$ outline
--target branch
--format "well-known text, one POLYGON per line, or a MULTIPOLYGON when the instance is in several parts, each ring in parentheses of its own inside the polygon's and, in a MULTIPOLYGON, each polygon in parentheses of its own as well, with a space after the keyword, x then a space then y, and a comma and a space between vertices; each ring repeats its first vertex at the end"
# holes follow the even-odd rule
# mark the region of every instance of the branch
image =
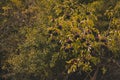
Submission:
POLYGON ((96 80, 96 79, 98 72, 99 68, 98 66, 92 78, 90 79, 92 80, 96 80))
POLYGON ((115 64, 120 68, 120 66, 119 62, 115 61, 117 60, 112 59, 112 62, 115 64))

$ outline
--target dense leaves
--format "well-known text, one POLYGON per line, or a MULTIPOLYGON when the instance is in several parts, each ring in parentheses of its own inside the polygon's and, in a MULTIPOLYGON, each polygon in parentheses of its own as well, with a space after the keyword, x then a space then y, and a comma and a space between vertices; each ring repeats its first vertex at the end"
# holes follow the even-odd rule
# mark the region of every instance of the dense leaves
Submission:
MULTIPOLYGON (((2 19, 0 22, 1 23, 0 32, 1 33, 0 38, 0 58, 2 63, 0 64, 1 78, 2 80, 6 79, 11 80, 107 80, 105 79, 114 80, 105 76, 111 75, 110 70, 115 66, 119 68, 120 67, 119 63, 120 51, 120 21, 119 15, 120 5, 119 7, 120 1, 118 0, 55 0, 26 0, 28 1, 22 0, 4 0, 0 2, 0 15, 1 15, 0 19, 2 19)), ((118 77, 116 80, 120 79, 118 77)))

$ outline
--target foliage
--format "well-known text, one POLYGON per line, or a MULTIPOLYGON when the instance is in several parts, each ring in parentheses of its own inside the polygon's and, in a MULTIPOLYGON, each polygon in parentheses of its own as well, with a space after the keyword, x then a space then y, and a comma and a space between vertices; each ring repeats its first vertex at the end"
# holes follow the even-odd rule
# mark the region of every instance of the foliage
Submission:
POLYGON ((1 69, 3 77, 4 78, 15 80, 75 80, 81 80, 79 79, 86 80, 105 80, 104 74, 105 76, 108 71, 108 69, 112 67, 110 64, 119 65, 117 61, 119 60, 120 54, 120 42, 119 44, 120 38, 120 28, 119 30, 120 24, 119 15, 120 15, 119 11, 120 5, 119 7, 120 1, 118 0, 79 0, 34 0, 36 1, 28 0, 29 1, 21 0, 5 0, 0 3, 1 8, 0 13, 2 21, 0 21, 1 25, 0 32, 2 34, 0 37, 0 46, 2 46, 1 51, 0 49, 1 55, 0 57, 3 63, 1 69), (6 73, 10 74, 9 76, 5 75, 6 73), (15 74, 13 75, 11 73, 15 74))

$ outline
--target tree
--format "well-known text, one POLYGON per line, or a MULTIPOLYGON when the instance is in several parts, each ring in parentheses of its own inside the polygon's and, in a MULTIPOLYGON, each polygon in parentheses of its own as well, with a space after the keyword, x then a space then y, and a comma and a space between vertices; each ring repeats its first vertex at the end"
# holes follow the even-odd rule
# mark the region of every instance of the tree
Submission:
POLYGON ((27 1, 21 0, 4 0, 0 1, 0 19, 1 17, 0 26, 1 26, 0 29, 0 52, 1 56, 0 54, 1 64, 0 62, 1 67, 0 69, 2 73, 1 74, 0 76, 3 76, 4 74, 8 74, 12 72, 9 70, 10 65, 7 63, 7 59, 10 58, 8 57, 14 54, 17 55, 19 54, 18 45, 23 43, 23 42, 25 38, 25 36, 21 34, 20 29, 26 26, 29 27, 33 25, 34 23, 31 22, 35 21, 35 17, 36 19, 35 15, 37 11, 37 10, 34 3, 32 3, 32 5, 30 0, 26 2, 27 1))
MULTIPOLYGON (((10 72, 12 72, 16 75, 10 76, 13 80, 18 79, 27 80, 25 79, 32 80, 68 80, 74 80, 72 79, 78 80, 82 79, 91 80, 103 80, 105 79, 104 75, 106 75, 108 71, 109 67, 110 69, 112 64, 119 66, 117 60, 119 60, 119 52, 120 48, 119 39, 120 35, 119 26, 119 5, 120 1, 116 0, 109 0, 107 4, 105 0, 55 0, 57 1, 52 0, 48 1, 44 0, 39 1, 39 0, 34 1, 30 0, 28 2, 24 1, 20 0, 22 1, 11 0, 14 5, 12 6, 13 10, 18 11, 18 13, 20 13, 21 18, 16 19, 16 15, 15 17, 14 15, 15 19, 11 18, 7 21, 11 23, 12 24, 11 20, 16 20, 16 25, 18 29, 17 30, 19 31, 18 35, 22 36, 22 38, 18 37, 19 41, 18 40, 17 45, 9 49, 12 50, 16 50, 16 46, 19 53, 20 54, 12 54, 8 56, 6 54, 7 60, 6 58, 6 62, 10 65, 6 67, 9 68, 10 72), (24 5, 22 4, 20 3, 24 3, 24 5), (24 22, 20 21, 24 20, 24 22)), ((6 3, 7 5, 11 4, 11 1, 10 3, 6 3)), ((4 40, 3 38, 0 39, 4 40)), ((4 6, 3 9, 5 9, 4 6)))

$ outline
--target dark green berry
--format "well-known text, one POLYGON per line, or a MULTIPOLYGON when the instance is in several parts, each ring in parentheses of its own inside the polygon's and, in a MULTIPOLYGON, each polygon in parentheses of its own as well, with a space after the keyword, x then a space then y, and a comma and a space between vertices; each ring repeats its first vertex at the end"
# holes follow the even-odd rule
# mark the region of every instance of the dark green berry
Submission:
POLYGON ((54 31, 50 30, 48 32, 49 34, 53 34, 51 33, 54 31))
POLYGON ((68 39, 67 39, 66 43, 71 44, 72 42, 72 40, 68 39))
POLYGON ((86 43, 87 46, 91 45, 89 44, 91 43, 86 43))
POLYGON ((77 34, 73 37, 76 39, 80 37, 79 34, 77 34))
POLYGON ((60 25, 58 25, 58 29, 62 30, 62 26, 60 25))
POLYGON ((107 42, 107 40, 105 39, 101 39, 101 42, 107 42))
POLYGON ((90 12, 86 12, 86 15, 90 15, 90 12))
POLYGON ((58 32, 55 31, 53 34, 54 36, 58 36, 58 32))
POLYGON ((74 50, 74 48, 72 47, 68 48, 71 50, 74 50))
POLYGON ((83 37, 81 40, 82 43, 86 41, 85 37, 84 39, 83 37))
POLYGON ((99 37, 97 35, 95 38, 95 41, 99 41, 99 37))
POLYGON ((65 52, 69 52, 69 49, 67 48, 66 47, 65 52))
POLYGON ((70 19, 71 16, 68 14, 65 16, 65 19, 70 19))

